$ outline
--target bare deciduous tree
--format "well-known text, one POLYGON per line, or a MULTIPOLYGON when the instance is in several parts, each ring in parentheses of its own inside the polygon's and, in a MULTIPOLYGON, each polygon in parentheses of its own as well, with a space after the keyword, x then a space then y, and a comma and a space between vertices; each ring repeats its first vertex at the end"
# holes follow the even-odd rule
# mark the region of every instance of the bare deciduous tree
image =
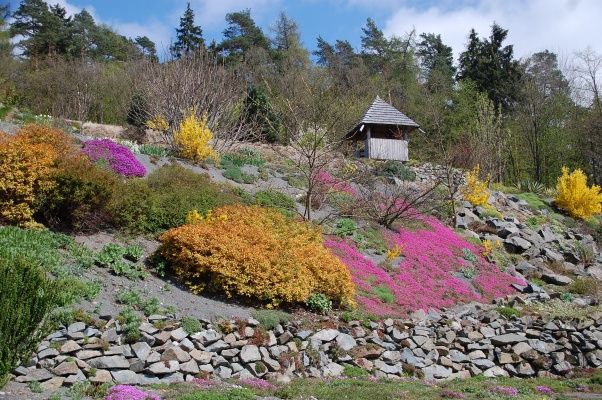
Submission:
POLYGON ((168 122, 169 128, 164 134, 164 138, 168 145, 174 146, 173 135, 184 118, 186 110, 196 109, 199 118, 206 113, 208 125, 214 134, 213 147, 219 152, 227 149, 238 140, 248 137, 251 131, 248 119, 244 118, 243 102, 246 95, 246 84, 242 78, 214 63, 201 52, 183 58, 159 63, 146 62, 141 75, 141 87, 146 105, 143 118, 149 120, 156 116, 160 116, 168 122))

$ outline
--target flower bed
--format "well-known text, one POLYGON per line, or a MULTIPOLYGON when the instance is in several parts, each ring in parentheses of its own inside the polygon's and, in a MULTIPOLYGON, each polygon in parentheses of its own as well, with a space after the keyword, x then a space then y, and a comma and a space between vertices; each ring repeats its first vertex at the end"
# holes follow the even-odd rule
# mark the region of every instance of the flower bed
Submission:
POLYGON ((509 285, 525 283, 503 272, 494 264, 488 262, 479 255, 474 262, 465 259, 465 253, 480 254, 479 249, 464 240, 434 218, 424 218, 423 221, 429 228, 416 231, 404 230, 394 236, 395 243, 403 249, 404 260, 397 266, 388 271, 376 265, 370 260, 365 258, 350 241, 327 240, 326 244, 348 267, 358 291, 357 303, 366 312, 380 316, 402 316, 419 309, 450 307, 456 304, 474 301, 487 301, 516 291, 509 285), (377 295, 383 290, 378 287, 386 287, 395 297, 395 302, 386 302, 377 295), (474 276, 468 277, 462 274, 462 268, 474 268, 474 276))
POLYGON ((128 177, 143 177, 146 173, 146 169, 135 157, 133 153, 125 146, 119 145, 114 142, 110 139, 99 139, 83 142, 83 152, 89 156, 95 163, 107 163, 108 167, 117 174, 128 177))

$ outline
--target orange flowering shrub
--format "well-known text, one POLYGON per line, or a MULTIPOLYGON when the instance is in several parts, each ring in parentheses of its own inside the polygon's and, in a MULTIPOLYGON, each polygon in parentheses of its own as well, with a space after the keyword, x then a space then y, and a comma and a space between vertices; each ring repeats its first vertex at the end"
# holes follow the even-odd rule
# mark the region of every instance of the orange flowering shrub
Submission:
POLYGON ((206 218, 192 218, 194 223, 170 230, 160 237, 162 244, 158 251, 172 266, 178 276, 196 293, 209 288, 225 293, 228 297, 235 296, 275 306, 284 303, 301 303, 306 301, 311 293, 323 293, 331 300, 342 305, 354 306, 353 298, 355 291, 350 272, 342 262, 323 246, 323 240, 320 232, 304 224, 290 221, 277 210, 237 204, 214 209, 206 218))
MULTIPOLYGON (((65 164, 70 164, 76 156, 77 151, 70 136, 63 131, 46 125, 26 124, 23 128, 19 129, 16 135, 11 135, 5 132, 0 132, 0 221, 22 225, 30 225, 35 224, 33 218, 36 211, 49 209, 49 195, 62 185, 58 177, 64 168, 65 164)), ((71 199, 77 194, 75 190, 62 191, 65 198, 71 199)), ((86 165, 83 171, 89 172, 90 166, 86 165)))
POLYGON ((32 141, 24 127, 15 137, 5 132, 0 132, 0 220, 10 223, 24 225, 32 223, 36 199, 40 192, 50 189, 53 185, 50 175, 53 170, 58 153, 52 145, 47 143, 32 141))

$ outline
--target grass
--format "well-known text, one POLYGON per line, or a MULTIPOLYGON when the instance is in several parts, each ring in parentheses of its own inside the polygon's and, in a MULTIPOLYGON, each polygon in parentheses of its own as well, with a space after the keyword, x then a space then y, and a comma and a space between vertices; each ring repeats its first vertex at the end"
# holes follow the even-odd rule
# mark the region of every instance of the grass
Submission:
POLYGON ((284 399, 311 399, 330 400, 349 399, 362 400, 385 399, 431 399, 454 398, 477 399, 500 399, 511 398, 520 400, 535 399, 565 398, 564 394, 578 392, 600 393, 602 389, 602 370, 585 370, 577 371, 576 378, 569 380, 554 380, 538 378, 526 379, 500 377, 492 379, 479 376, 464 380, 458 379, 441 383, 434 383, 407 377, 396 379, 366 377, 366 372, 354 367, 347 367, 342 376, 317 379, 296 379, 289 384, 276 386, 256 379, 245 381, 232 380, 219 382, 207 380, 198 380, 194 382, 172 385, 167 389, 169 398, 185 400, 217 400, 252 399, 256 397, 272 396, 284 399), (513 396, 505 396, 508 392, 513 392, 513 396))

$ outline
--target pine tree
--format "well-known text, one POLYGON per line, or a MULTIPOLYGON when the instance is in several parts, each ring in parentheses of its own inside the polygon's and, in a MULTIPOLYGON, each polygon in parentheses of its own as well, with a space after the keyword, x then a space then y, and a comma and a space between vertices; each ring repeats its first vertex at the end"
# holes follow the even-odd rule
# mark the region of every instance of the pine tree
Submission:
POLYGON ((172 45, 170 49, 173 57, 177 59, 184 57, 186 57, 195 52, 205 48, 205 42, 202 36, 202 30, 200 26, 194 25, 194 12, 190 7, 190 3, 187 3, 187 8, 184 14, 180 19, 180 28, 176 30, 176 35, 177 41, 172 45))

